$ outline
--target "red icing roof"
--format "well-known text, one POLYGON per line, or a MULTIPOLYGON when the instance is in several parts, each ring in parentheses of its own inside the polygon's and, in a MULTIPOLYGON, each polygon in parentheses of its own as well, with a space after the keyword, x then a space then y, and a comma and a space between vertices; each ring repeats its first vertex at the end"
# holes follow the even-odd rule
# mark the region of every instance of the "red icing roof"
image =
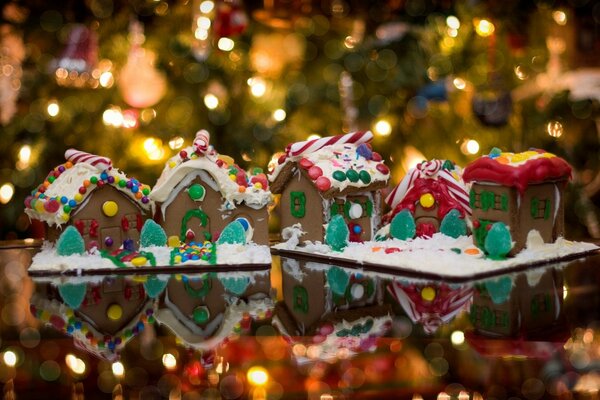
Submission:
POLYGON ((540 183, 548 181, 563 180, 571 179, 571 167, 565 160, 545 152, 538 152, 539 157, 529 157, 525 162, 511 163, 511 157, 512 153, 505 153, 508 157, 501 156, 497 157, 484 156, 470 163, 465 169, 463 175, 464 182, 489 182, 511 187, 515 187, 522 193, 526 190, 529 184, 540 183))

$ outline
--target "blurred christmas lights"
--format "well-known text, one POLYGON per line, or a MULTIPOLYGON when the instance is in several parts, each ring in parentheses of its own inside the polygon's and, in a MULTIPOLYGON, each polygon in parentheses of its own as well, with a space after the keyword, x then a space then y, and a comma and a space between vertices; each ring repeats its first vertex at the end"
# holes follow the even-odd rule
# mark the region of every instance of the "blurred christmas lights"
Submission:
MULTIPOLYGON (((4 183, 0 188, 0 203, 5 204, 7 204, 12 198, 14 194, 14 187, 12 183, 4 183)), ((5 356, 6 358, 6 354, 5 352, 5 356)))
POLYGON ((392 131, 392 127, 390 123, 386 120, 382 119, 375 123, 374 128, 373 128, 375 132, 378 136, 388 136, 390 135, 392 131))
POLYGON ((249 369, 247 373, 247 378, 250 384, 254 386, 263 386, 268 382, 269 378, 268 373, 264 367, 254 366, 249 369))
POLYGON ((124 366, 121 362, 117 361, 118 362, 114 362, 111 366, 111 369, 114 376, 118 378, 121 378, 125 375, 125 371, 124 366))
POLYGON ((490 21, 486 19, 475 19, 474 22, 475 29, 477 34, 482 37, 487 37, 491 36, 494 32, 495 28, 494 24, 490 21))

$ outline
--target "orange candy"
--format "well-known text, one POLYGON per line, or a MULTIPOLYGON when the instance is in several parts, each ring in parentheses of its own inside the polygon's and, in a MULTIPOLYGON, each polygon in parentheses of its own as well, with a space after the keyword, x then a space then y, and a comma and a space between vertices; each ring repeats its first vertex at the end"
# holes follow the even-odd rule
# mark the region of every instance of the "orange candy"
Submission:
POLYGON ((65 166, 67 169, 72 167, 73 166, 72 162, 68 161, 65 163, 65 166))
POLYGON ((474 248, 469 248, 464 250, 464 253, 470 255, 476 255, 480 254, 480 251, 478 249, 474 248))
POLYGON ((89 187, 90 185, 90 181, 86 179, 86 180, 83 181, 83 186, 85 187, 89 187))
POLYGON ((143 197, 143 193, 139 191, 135 194, 136 199, 141 199, 143 197))
POLYGON ((509 162, 509 161, 506 157, 500 156, 495 159, 495 160, 500 163, 503 164, 508 164, 509 162))
POLYGON ((242 186, 240 186, 239 185, 238 190, 240 193, 244 193, 246 191, 246 187, 242 186))

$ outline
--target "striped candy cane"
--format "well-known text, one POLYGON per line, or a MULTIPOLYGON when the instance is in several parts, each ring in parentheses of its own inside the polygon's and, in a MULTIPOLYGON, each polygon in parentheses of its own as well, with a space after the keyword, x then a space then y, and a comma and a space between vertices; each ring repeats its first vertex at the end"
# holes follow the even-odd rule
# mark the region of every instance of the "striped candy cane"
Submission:
POLYGON ((209 144, 210 139, 210 135, 208 131, 204 130, 201 130, 196 133, 196 136, 193 143, 193 146, 196 152, 203 154, 207 151, 209 144))
POLYGON ((356 144, 366 143, 372 140, 373 136, 372 132, 368 131, 363 132, 356 132, 343 135, 334 136, 315 139, 291 144, 286 147, 286 152, 288 156, 297 156, 312 153, 326 146, 337 144, 351 143, 356 144))
POLYGON ((74 149, 68 149, 65 153, 66 160, 70 161, 74 164, 81 163, 86 163, 90 165, 94 166, 103 170, 110 169, 112 166, 112 162, 109 158, 103 157, 85 152, 74 149))

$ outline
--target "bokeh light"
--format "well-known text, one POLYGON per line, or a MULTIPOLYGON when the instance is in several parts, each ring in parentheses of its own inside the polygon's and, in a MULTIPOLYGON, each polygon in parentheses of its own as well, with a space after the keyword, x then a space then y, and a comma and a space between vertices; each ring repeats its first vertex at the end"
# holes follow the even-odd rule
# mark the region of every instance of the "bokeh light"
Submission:
POLYGON ((209 0, 206 0, 201 3, 200 4, 199 8, 201 12, 207 14, 214 10, 214 5, 215 5, 213 1, 209 0))
POLYGON ((3 360, 6 365, 10 367, 14 367, 17 363, 18 359, 16 353, 10 350, 4 352, 3 356, 3 360))
POLYGON ((14 185, 11 183, 6 183, 1 186, 0 187, 0 203, 5 204, 7 204, 11 200, 14 195, 15 190, 14 189, 14 185))
POLYGON ((559 121, 553 120, 554 121, 549 121, 546 125, 546 130, 549 136, 556 138, 558 138, 562 136, 564 130, 563 126, 559 121))
POLYGON ((72 354, 68 354, 65 358, 65 362, 66 364, 72 372, 78 375, 80 375, 84 374, 86 370, 86 366, 85 362, 81 359, 77 357, 72 354))
POLYGON ((455 16, 451 15, 446 18, 446 25, 451 29, 457 30, 459 29, 461 24, 460 23, 459 19, 455 16))
POLYGON ((150 137, 144 140, 143 147, 147 157, 149 159, 154 161, 162 159, 164 155, 164 150, 162 146, 162 141, 157 138, 150 137))
POLYGON ((225 51, 231 51, 235 47, 235 43, 232 39, 225 37, 221 38, 220 38, 217 44, 217 46, 220 50, 225 51))
POLYGON ((204 96, 204 103, 207 108, 211 110, 212 110, 216 109, 219 105, 219 99, 214 95, 215 94, 209 93, 204 96))
POLYGON ((482 19, 478 20, 476 19, 474 22, 476 32, 479 36, 483 37, 487 37, 491 36, 494 32, 495 28, 494 24, 490 21, 486 19, 482 19))
POLYGON ((115 377, 120 378, 124 376, 125 375, 125 371, 124 366, 121 362, 117 361, 112 364, 111 367, 112 372, 115 377))
POLYGON ((560 10, 557 10, 553 11, 552 16, 553 20, 559 25, 563 26, 567 24, 568 20, 567 15, 564 11, 560 10))
POLYGON ((56 100, 52 100, 50 101, 49 101, 46 109, 47 113, 50 117, 57 117, 60 111, 60 107, 56 100))
POLYGON ((248 79, 248 85, 250 86, 251 94, 255 97, 259 98, 263 96, 266 92, 267 86, 266 87, 266 83, 263 78, 257 77, 253 77, 248 79))
POLYGON ((452 332, 451 337, 451 341, 454 346, 459 346, 465 343, 465 336, 463 331, 457 331, 459 330, 452 332))
POLYGON ((163 366, 168 370, 173 370, 177 368, 177 361, 174 355, 170 353, 167 353, 163 355, 162 360, 163 366))
POLYGON ((381 119, 375 123, 374 128, 373 128, 375 132, 378 136, 388 136, 392 133, 392 128, 391 123, 384 119, 381 119))
POLYGON ((273 113, 273 119, 279 122, 283 121, 285 119, 287 115, 284 109, 276 109, 273 113))
POLYGON ((247 378, 250 383, 255 386, 263 386, 268 382, 269 378, 268 371, 264 368, 259 366, 255 366, 250 368, 247 372, 247 378))

